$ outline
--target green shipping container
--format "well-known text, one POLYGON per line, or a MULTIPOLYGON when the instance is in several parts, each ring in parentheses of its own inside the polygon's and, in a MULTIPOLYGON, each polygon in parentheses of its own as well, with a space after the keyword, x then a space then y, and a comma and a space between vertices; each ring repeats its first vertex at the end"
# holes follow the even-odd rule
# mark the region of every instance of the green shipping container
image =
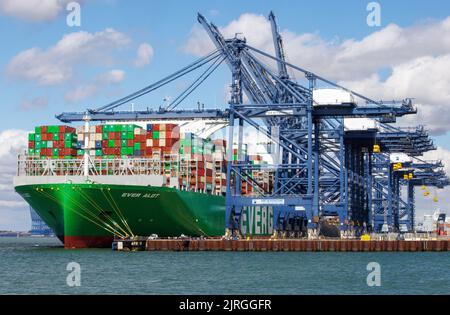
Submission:
POLYGON ((115 146, 114 140, 108 140, 108 147, 110 148, 114 148, 115 146))
POLYGON ((35 134, 35 141, 42 141, 42 139, 41 134, 35 134))
POLYGON ((47 128, 47 132, 50 133, 59 133, 59 126, 48 126, 47 128))
POLYGON ((41 134, 42 132, 42 128, 40 127, 35 127, 35 134, 41 134))
POLYGON ((76 141, 77 139, 77 138, 76 134, 70 133, 66 133, 64 136, 64 140, 67 141, 76 141))
POLYGON ((36 141, 35 144, 35 149, 41 149, 41 145, 42 145, 41 141, 36 141))
POLYGON ((103 154, 101 149, 96 149, 95 154, 97 156, 102 156, 103 154))
POLYGON ((126 147, 127 145, 127 140, 126 139, 122 139, 121 142, 121 147, 126 147))
POLYGON ((102 140, 109 140, 108 132, 103 132, 102 135, 102 140))
POLYGON ((134 150, 141 150, 141 145, 138 141, 138 143, 135 143, 134 146, 134 150))
POLYGON ((35 134, 34 133, 30 133, 28 136, 28 140, 31 141, 35 141, 35 134))
POLYGON ((39 149, 35 149, 34 152, 35 156, 39 156, 41 152, 41 150, 39 149))
POLYGON ((41 141, 40 144, 40 148, 43 149, 43 148, 47 148, 47 141, 41 141))
POLYGON ((32 148, 28 150, 28 154, 33 156, 34 154, 35 156, 35 149, 32 149, 32 148))
POLYGON ((53 148, 52 151, 52 155, 55 156, 59 156, 59 149, 55 148, 53 148))
POLYGON ((78 156, 83 155, 84 155, 84 150, 80 149, 78 151, 77 149, 77 154, 78 156))
POLYGON ((152 136, 153 139, 159 139, 159 131, 153 131, 152 136))
POLYGON ((72 148, 74 145, 74 143, 70 141, 65 141, 64 143, 64 147, 67 148, 72 148))
POLYGON ((127 147, 122 147, 121 150, 121 155, 127 155, 128 149, 127 151, 127 147))
POLYGON ((59 134, 58 133, 54 133, 52 137, 53 140, 58 141, 60 140, 59 134))

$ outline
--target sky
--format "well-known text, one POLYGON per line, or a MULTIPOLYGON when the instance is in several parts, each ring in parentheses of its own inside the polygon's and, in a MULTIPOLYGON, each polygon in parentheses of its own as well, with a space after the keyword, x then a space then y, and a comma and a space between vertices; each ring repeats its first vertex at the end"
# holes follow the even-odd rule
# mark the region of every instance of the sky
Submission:
MULTIPOLYGON (((426 158, 441 159, 450 165, 450 115, 446 115, 450 105, 450 3, 446 0, 412 1, 376 1, 380 4, 381 22, 379 26, 369 26, 367 21, 369 1, 357 0, 340 1, 234 0, 223 1, 207 0, 190 1, 168 0, 163 1, 151 0, 80 0, 80 25, 70 26, 67 22, 69 0, 0 0, 0 33, 3 43, 0 53, 0 93, 2 113, 0 120, 0 230, 29 230, 30 220, 27 206, 12 189, 16 155, 25 148, 27 133, 37 125, 58 124, 55 115, 67 111, 79 111, 104 105, 154 82, 213 50, 212 44, 197 22, 197 11, 216 24, 227 37, 234 37, 236 33, 242 33, 251 45, 273 53, 268 15, 272 9, 277 16, 284 42, 288 61, 377 99, 393 99, 414 98, 419 111, 418 115, 400 119, 402 125, 424 125, 434 137, 438 150, 428 153, 426 158)), ((180 107, 193 108, 199 100, 207 108, 226 107, 230 71, 223 65, 197 92, 192 94, 180 107)), ((157 108, 164 104, 164 99, 176 97, 190 82, 191 77, 165 87, 159 91, 135 101, 134 108, 157 108)), ((439 207, 445 210, 450 201, 447 190, 436 191, 441 201, 437 204, 418 196, 418 216, 439 207)))

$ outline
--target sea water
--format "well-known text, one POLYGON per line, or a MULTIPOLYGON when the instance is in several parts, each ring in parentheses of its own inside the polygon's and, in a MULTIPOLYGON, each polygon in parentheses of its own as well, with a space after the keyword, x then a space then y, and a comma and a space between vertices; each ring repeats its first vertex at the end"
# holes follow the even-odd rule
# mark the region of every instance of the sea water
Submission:
POLYGON ((0 294, 202 294, 236 294, 240 295, 295 294, 450 294, 450 252, 376 252, 371 253, 295 252, 114 252, 110 249, 88 249, 70 250, 64 249, 57 238, 0 238, 0 294), (73 269, 67 267, 71 262, 80 267, 78 287, 71 280, 73 269), (375 263, 379 268, 373 269, 369 263, 375 263))

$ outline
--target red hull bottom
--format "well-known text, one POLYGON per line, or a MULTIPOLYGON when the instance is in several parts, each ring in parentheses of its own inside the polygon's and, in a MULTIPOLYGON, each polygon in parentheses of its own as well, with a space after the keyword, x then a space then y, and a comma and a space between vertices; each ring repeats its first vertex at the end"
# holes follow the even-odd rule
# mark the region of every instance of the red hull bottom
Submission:
POLYGON ((64 236, 64 247, 69 249, 86 248, 111 248, 113 240, 113 237, 103 236, 64 236))

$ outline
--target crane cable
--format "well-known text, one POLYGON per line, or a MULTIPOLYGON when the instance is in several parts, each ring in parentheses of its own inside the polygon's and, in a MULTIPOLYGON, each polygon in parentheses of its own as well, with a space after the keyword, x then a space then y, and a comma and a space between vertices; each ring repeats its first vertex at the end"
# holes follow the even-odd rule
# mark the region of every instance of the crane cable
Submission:
POLYGON ((131 101, 165 85, 192 71, 197 69, 214 59, 220 55, 219 50, 216 50, 206 56, 199 59, 193 63, 178 71, 140 90, 122 98, 111 103, 91 111, 100 112, 104 111, 111 110, 127 102, 131 101))
MULTIPOLYGON (((100 221, 101 224, 88 217, 77 211, 72 207, 67 207, 64 203, 53 196, 49 194, 43 190, 40 190, 40 192, 38 188, 36 190, 45 197, 49 199, 54 201, 57 204, 64 209, 68 209, 89 221, 103 229, 109 233, 122 237, 124 237, 125 236, 119 233, 114 229, 109 226, 110 225, 103 223, 105 222, 100 221), (103 224, 107 225, 106 226, 106 227, 102 225, 103 224)), ((98 219, 96 216, 93 217, 98 219)))
MULTIPOLYGON (((84 197, 91 205, 98 209, 100 213, 104 213, 104 210, 94 201, 81 189, 77 190, 79 191, 80 195, 84 197)), ((127 231, 123 228, 115 221, 108 216, 107 216, 113 224, 115 226, 116 226, 121 229, 121 231, 125 233, 125 234, 129 234, 132 236, 134 236, 132 232, 126 224, 124 224, 126 229, 128 229, 128 231, 127 231)), ((122 221, 121 217, 119 215, 119 219, 122 221)))
POLYGON ((168 110, 172 110, 174 109, 185 99, 199 86, 219 67, 226 58, 227 57, 224 57, 220 58, 220 54, 209 67, 186 89, 176 98, 171 102, 166 109, 168 110), (219 63, 216 62, 220 59, 219 63), (188 93, 185 95, 183 94, 188 93))

